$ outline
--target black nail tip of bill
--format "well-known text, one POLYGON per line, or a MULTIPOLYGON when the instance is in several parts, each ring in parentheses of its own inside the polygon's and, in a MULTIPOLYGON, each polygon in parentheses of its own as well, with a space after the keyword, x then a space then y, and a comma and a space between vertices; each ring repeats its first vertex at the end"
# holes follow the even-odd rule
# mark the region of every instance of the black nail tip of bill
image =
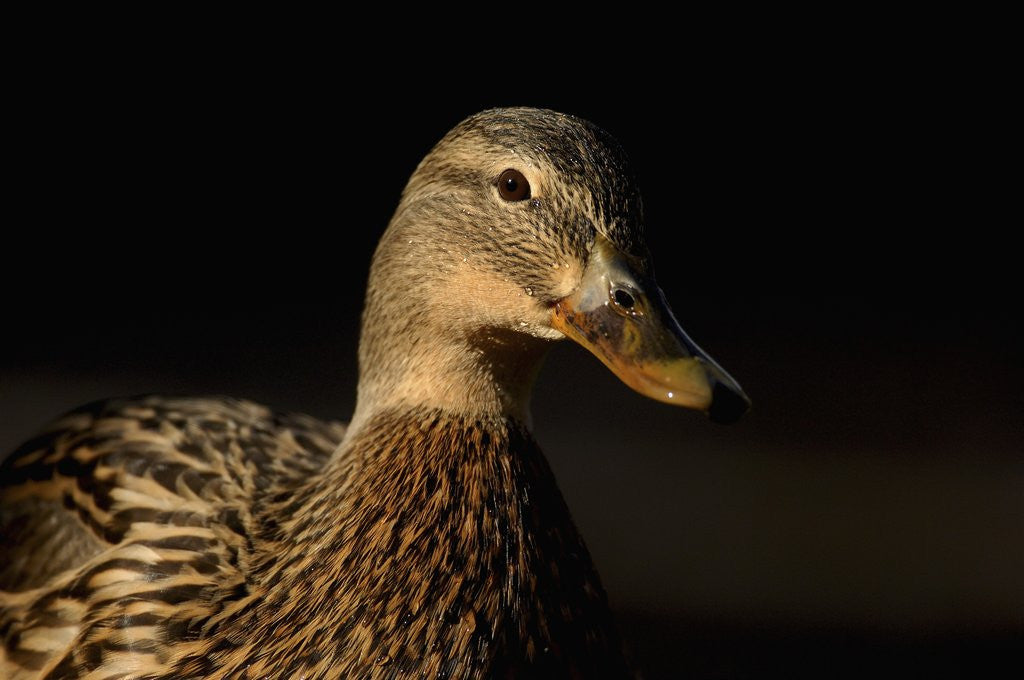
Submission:
POLYGON ((714 422, 721 424, 730 424, 739 420, 750 409, 750 402, 743 394, 735 391, 722 383, 716 383, 712 395, 712 403, 708 411, 709 418, 714 422))

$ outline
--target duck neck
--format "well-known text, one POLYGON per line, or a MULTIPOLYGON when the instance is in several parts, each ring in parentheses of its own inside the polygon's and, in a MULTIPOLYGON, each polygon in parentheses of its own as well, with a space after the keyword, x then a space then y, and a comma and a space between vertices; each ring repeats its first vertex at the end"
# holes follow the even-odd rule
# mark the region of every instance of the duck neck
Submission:
POLYGON ((376 413, 341 447, 325 470, 283 506, 268 513, 289 516, 276 530, 259 578, 266 593, 280 593, 259 624, 270 636, 283 625, 309 629, 298 636, 330 635, 337 643, 332 664, 346 677, 362 677, 375 662, 403 669, 429 670, 431 676, 478 678, 514 676, 604 677, 605 665, 619 663, 620 650, 599 580, 544 458, 523 423, 504 417, 467 417, 437 409, 409 408, 376 413), (301 602, 290 597, 293 592, 303 592, 301 602))
POLYGON ((360 377, 356 407, 349 430, 354 436, 376 414, 403 410, 434 409, 472 419, 508 419, 531 425, 529 405, 532 388, 551 341, 503 328, 486 328, 462 333, 429 325, 418 326, 413 322, 397 328, 394 324, 382 329, 371 323, 364 324, 360 355, 360 377), (387 337, 379 337, 385 331, 392 333, 387 337))

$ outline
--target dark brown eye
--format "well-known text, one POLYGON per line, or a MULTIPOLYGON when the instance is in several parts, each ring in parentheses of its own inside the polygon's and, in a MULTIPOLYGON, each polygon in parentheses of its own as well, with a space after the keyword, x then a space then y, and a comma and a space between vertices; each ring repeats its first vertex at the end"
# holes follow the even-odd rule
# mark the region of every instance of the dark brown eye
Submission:
POLYGON ((507 169, 500 176, 497 183, 500 196, 507 201, 521 201, 530 198, 530 187, 528 181, 522 173, 513 169, 507 169))

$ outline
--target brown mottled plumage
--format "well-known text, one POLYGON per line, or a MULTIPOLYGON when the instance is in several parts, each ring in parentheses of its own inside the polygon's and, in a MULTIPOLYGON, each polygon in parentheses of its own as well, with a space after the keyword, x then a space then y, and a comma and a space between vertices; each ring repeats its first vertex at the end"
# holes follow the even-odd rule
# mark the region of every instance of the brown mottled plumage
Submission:
MULTIPOLYGON (((562 338, 552 312, 580 289, 599 247, 628 260, 638 282, 649 273, 639 196, 622 153, 607 135, 585 121, 548 111, 504 108, 472 116, 447 134, 416 170, 373 260, 364 315, 357 408, 349 428, 226 398, 134 398, 94 404, 67 416, 10 456, 0 470, 0 678, 614 678, 631 676, 596 573, 529 427, 529 388, 550 340, 562 338), (529 201, 501 200, 494 179, 509 166, 521 171, 532 187, 529 201)), ((648 303, 634 280, 633 296, 621 319, 643 317, 648 303)), ((598 345, 606 324, 579 331, 598 345)), ((711 388, 703 382, 697 397, 705 408, 711 388)), ((701 363, 720 384, 725 374, 701 363)), ((634 355, 650 363, 648 347, 634 355)))

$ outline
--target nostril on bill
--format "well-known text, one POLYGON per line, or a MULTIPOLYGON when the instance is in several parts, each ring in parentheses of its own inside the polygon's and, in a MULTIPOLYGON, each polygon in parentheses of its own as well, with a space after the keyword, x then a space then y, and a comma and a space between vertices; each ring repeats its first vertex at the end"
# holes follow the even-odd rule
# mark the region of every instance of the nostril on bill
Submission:
POLYGON ((614 292, 614 298, 617 304, 630 311, 635 305, 635 299, 630 293, 623 289, 616 289, 614 292))

